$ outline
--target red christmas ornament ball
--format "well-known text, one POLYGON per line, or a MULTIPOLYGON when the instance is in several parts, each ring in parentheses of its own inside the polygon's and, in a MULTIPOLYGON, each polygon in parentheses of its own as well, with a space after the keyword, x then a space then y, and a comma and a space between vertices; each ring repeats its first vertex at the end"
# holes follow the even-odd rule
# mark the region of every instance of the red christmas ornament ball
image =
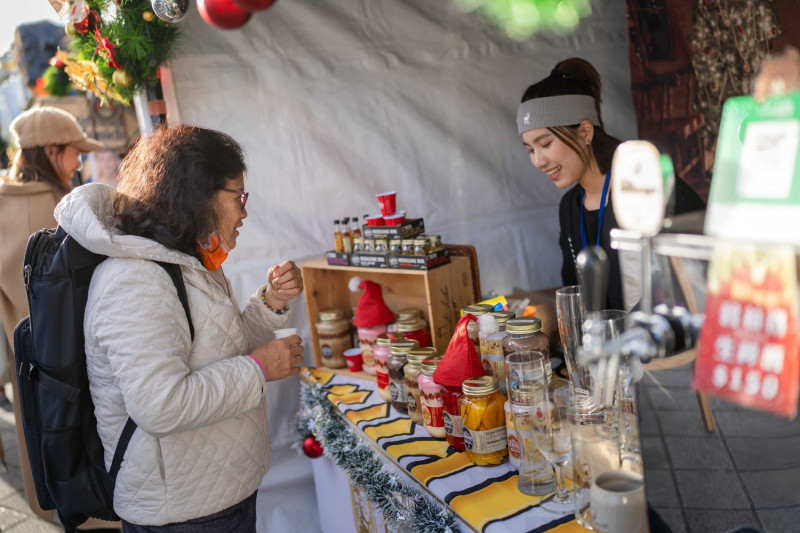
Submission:
POLYGON ((243 10, 250 12, 264 10, 272 6, 277 0, 232 0, 237 6, 243 10))
POLYGON ((313 436, 309 435, 304 441, 303 446, 303 450, 306 455, 311 458, 317 458, 323 455, 323 448, 320 442, 316 440, 313 436))
POLYGON ((234 4, 232 0, 197 0, 197 7, 200 15, 207 24, 223 29, 235 29, 244 25, 251 18, 251 13, 243 10, 234 4))

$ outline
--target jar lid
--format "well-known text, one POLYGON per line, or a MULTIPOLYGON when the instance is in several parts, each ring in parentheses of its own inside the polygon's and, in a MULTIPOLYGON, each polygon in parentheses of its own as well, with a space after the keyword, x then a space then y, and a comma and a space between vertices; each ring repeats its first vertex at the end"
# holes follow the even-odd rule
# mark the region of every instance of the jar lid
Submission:
POLYGON ((404 332, 404 333, 416 331, 422 329, 424 325, 423 321, 418 318, 413 318, 405 320, 396 322, 396 328, 398 332, 404 332))
POLYGON ((414 245, 427 245, 429 241, 427 240, 429 239, 422 238, 418 238, 413 240, 414 245))
POLYGON ((427 358, 423 360, 421 364, 421 368, 422 372, 428 373, 432 373, 438 366, 441 361, 442 357, 440 355, 435 357, 427 358))
POLYGON ((402 321, 407 320, 413 318, 422 318, 423 314, 422 310, 417 308, 410 307, 402 309, 397 312, 398 321, 402 321))
POLYGON ((486 314, 494 308, 489 304, 473 304, 465 307, 463 310, 464 313, 469 313, 476 317, 482 315, 486 314))
POLYGON ((409 364, 421 364, 423 360, 430 358, 436 357, 437 355, 435 348, 431 347, 426 347, 424 348, 420 348, 414 349, 408 352, 407 356, 409 364))
POLYGON ((441 240, 441 235, 431 234, 428 235, 429 240, 441 240))
POLYGON ((499 386, 497 380, 492 376, 480 376, 478 377, 470 378, 464 381, 462 385, 462 390, 464 394, 483 395, 492 393, 499 390, 499 386))
POLYGON ((512 319, 514 317, 510 317, 504 312, 488 312, 489 315, 494 317, 496 322, 500 326, 505 326, 508 320, 512 319))
POLYGON ((412 245, 413 243, 413 239, 402 239, 401 241, 403 245, 412 245))
POLYGON ((392 355, 399 354, 405 354, 414 349, 419 347, 418 341, 401 341, 397 342, 391 343, 390 352, 392 355))
POLYGON ((390 245, 398 245, 402 243, 402 239, 390 239, 390 245))
POLYGON ((521 318, 509 319, 506 323, 506 331, 510 333, 533 333, 542 329, 541 320, 537 317, 525 317, 521 318))
POLYGON ((319 321, 330 321, 337 320, 343 318, 343 311, 339 309, 328 309, 319 311, 319 321))
POLYGON ((391 344, 391 340, 388 335, 389 334, 384 333, 377 336, 375 341, 376 345, 384 346, 388 346, 391 344))

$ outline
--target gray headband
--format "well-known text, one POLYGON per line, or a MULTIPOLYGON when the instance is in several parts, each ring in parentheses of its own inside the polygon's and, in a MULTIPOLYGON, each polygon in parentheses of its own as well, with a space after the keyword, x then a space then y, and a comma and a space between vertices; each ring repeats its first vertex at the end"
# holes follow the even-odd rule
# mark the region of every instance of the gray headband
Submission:
POLYGON ((593 97, 585 95, 564 95, 558 96, 537 98, 523 102, 518 106, 517 122, 520 135, 526 131, 539 128, 563 126, 578 124, 584 120, 588 120, 596 126, 600 125, 593 97))

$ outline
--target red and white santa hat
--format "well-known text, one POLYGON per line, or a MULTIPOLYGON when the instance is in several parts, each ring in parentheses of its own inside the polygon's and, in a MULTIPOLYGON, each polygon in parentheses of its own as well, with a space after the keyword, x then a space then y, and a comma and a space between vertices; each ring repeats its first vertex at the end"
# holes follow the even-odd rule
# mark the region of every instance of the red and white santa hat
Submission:
POLYGON ((486 372, 477 353, 473 342, 468 335, 467 326, 470 321, 476 321, 476 317, 466 312, 456 326, 455 331, 443 357, 433 374, 433 381, 440 385, 451 387, 460 387, 465 380, 474 377, 486 375, 486 372))
POLYGON ((353 323, 358 327, 363 327, 367 328, 390 323, 395 321, 395 315, 386 305, 383 299, 382 292, 382 288, 380 284, 367 280, 362 280, 357 277, 353 277, 348 283, 350 290, 354 292, 359 289, 365 290, 358 302, 353 323))

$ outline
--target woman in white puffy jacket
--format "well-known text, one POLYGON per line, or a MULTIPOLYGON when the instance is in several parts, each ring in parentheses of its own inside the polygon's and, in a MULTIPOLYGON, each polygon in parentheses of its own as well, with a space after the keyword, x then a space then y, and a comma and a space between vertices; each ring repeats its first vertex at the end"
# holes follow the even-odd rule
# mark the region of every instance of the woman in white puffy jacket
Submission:
POLYGON ((220 265, 234 246, 246 212, 245 163, 240 145, 223 133, 197 127, 179 126, 160 130, 140 140, 121 165, 119 190, 97 183, 79 187, 63 199, 55 211, 58 222, 85 248, 110 257, 99 265, 92 277, 85 317, 88 374, 107 469, 128 416, 137 424, 116 480, 113 504, 126 532, 255 532, 255 492, 268 468, 269 458, 265 397, 266 384, 298 373, 304 352, 297 335, 274 341, 272 330, 283 327, 289 317, 288 301, 303 291, 301 272, 290 260, 268 269, 267 284, 258 289, 241 312, 220 265), (195 335, 192 341, 186 315, 168 273, 153 261, 179 264, 185 282, 195 335))

